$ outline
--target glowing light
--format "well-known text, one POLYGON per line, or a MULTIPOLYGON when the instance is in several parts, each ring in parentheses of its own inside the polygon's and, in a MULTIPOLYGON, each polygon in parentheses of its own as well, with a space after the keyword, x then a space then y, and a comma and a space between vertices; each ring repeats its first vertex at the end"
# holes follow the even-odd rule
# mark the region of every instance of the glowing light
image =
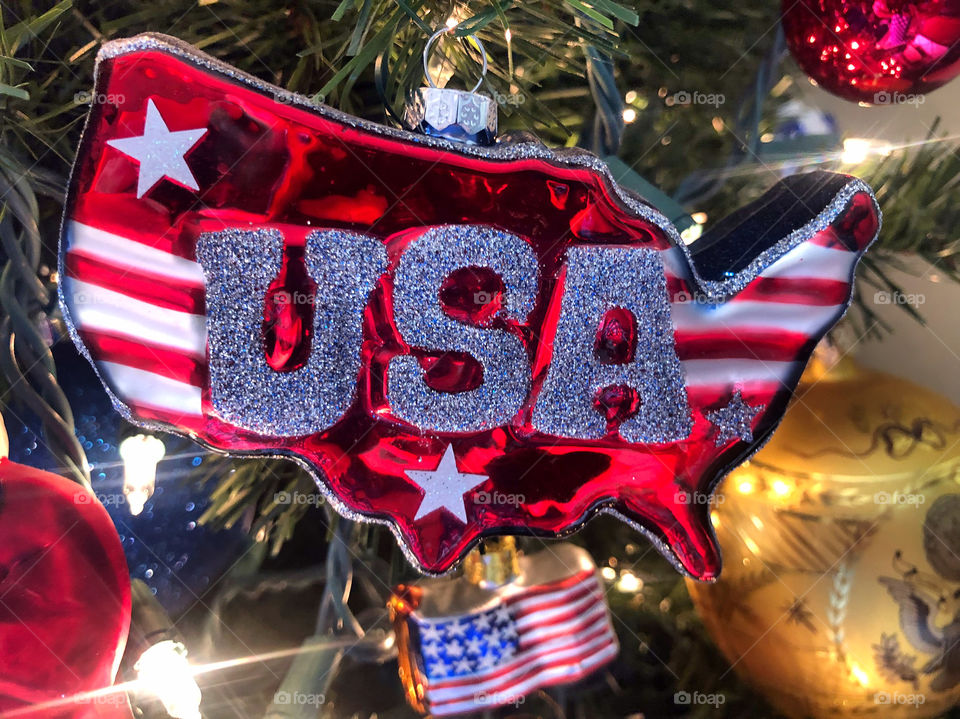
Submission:
POLYGON ((119 445, 119 452, 124 464, 124 472, 123 491, 130 513, 135 516, 141 513, 147 500, 152 496, 155 488, 157 464, 165 456, 165 447, 162 441, 153 436, 140 434, 124 439, 119 445))
POLYGON ((784 497, 790 494, 792 490, 792 486, 783 480, 777 479, 772 483, 771 488, 774 494, 779 497, 784 497))
POLYGON ((638 94, 635 90, 631 90, 626 93, 625 98, 625 102, 629 104, 633 103, 637 100, 638 94))
POLYGON ((511 29, 507 28, 504 33, 505 39, 507 43, 511 42, 512 38, 512 34, 511 29))
POLYGON ((716 510, 712 510, 710 514, 711 523, 715 527, 719 527, 721 520, 719 515, 716 510))
POLYGON ((754 483, 750 480, 744 480, 739 483, 737 488, 740 493, 745 494, 750 494, 754 492, 755 488, 754 483))
POLYGON ((175 719, 201 719, 199 708, 201 700, 201 693, 187 659, 186 649, 181 643, 170 640, 165 640, 153 645, 144 651, 134 667, 141 688, 157 697, 164 706, 168 714, 175 719))
POLYGON ((840 161, 849 165, 857 165, 865 161, 870 153, 870 141, 854 137, 850 137, 843 141, 843 151, 840 155, 840 161))
POLYGON ((616 586, 619 591, 627 593, 639 591, 643 586, 643 581, 630 571, 623 571, 621 574, 616 586))
POLYGON ((623 111, 623 118, 624 122, 629 123, 634 122, 637 118, 637 111, 633 108, 625 108, 623 111))
POLYGON ((751 520, 754 526, 759 530, 763 529, 764 525, 761 519, 757 515, 751 516, 751 520))
POLYGON ((601 574, 605 580, 610 581, 614 581, 616 578, 616 570, 608 566, 601 569, 601 574))
POLYGON ((840 157, 841 162, 847 164, 859 164, 864 162, 872 155, 879 155, 884 156, 889 155, 893 148, 887 143, 865 138, 848 138, 844 140, 843 147, 840 157))
POLYGON ((703 232, 703 226, 706 222, 708 218, 706 212, 696 212, 691 214, 691 218, 695 223, 681 232, 681 238, 686 244, 690 244, 699 238, 703 232))
POLYGON ((853 50, 857 50, 860 46, 858 41, 852 41, 850 45, 853 50))
POLYGON ((695 223, 688 227, 680 233, 681 238, 685 244, 690 244, 697 240, 702 235, 703 229, 702 225, 695 223))
POLYGON ((751 553, 756 554, 760 554, 760 549, 758 545, 749 537, 744 537, 744 542, 747 547, 751 553))
POLYGON ((446 19, 445 25, 448 29, 452 29, 456 28, 459 23, 458 19, 457 19, 452 15, 446 19))
POLYGON ((850 668, 851 673, 860 684, 865 687, 869 685, 869 676, 857 663, 853 663, 850 668))

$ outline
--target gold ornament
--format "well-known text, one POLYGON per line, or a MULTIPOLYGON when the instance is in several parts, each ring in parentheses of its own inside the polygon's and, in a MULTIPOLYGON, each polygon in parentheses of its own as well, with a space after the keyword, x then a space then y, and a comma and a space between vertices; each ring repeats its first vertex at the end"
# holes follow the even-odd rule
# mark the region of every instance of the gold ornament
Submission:
POLYGON ((724 567, 716 584, 687 583, 706 628, 737 671, 788 717, 934 717, 960 701, 960 408, 933 392, 902 379, 842 361, 827 372, 816 360, 805 376, 779 430, 753 460, 729 474, 717 494, 711 515, 723 553, 724 567))

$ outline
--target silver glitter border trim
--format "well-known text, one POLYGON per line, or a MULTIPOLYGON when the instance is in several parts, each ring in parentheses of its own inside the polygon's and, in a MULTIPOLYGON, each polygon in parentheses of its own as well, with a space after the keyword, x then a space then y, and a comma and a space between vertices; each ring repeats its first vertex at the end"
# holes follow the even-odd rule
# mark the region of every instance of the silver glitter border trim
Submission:
MULTIPOLYGON (((382 136, 451 152, 494 160, 541 159, 561 166, 592 169, 600 175, 614 195, 638 216, 658 226, 674 246, 682 251, 694 281, 710 299, 721 300, 739 291, 778 257, 802 243, 832 223, 850 198, 858 192, 866 192, 871 198, 879 219, 877 233, 867 246, 873 243, 879 234, 882 216, 872 190, 859 179, 851 177, 850 181, 818 216, 762 253, 746 268, 725 281, 708 281, 700 277, 688 248, 669 219, 644 201, 618 184, 606 163, 591 153, 577 148, 551 150, 535 139, 484 147, 459 144, 440 138, 419 135, 352 116, 266 82, 216 59, 176 38, 158 33, 145 33, 131 38, 108 41, 98 52, 94 69, 94 88, 100 84, 100 64, 104 60, 146 50, 160 50, 231 78, 265 94, 281 94, 292 102, 322 117, 382 136)), ((355 521, 383 525, 391 531, 408 562, 425 576, 442 576, 454 572, 466 551, 446 570, 441 572, 428 571, 410 550, 397 524, 389 518, 361 514, 346 506, 327 486, 318 469, 301 457, 289 452, 228 451, 214 447, 191 432, 183 432, 163 423, 136 418, 130 409, 110 388, 82 340, 72 318, 63 290, 63 283, 58 283, 58 298, 68 332, 75 345, 90 364, 116 410, 131 424, 148 430, 183 435, 212 452, 241 457, 262 457, 294 461, 312 476, 325 500, 342 516, 355 521)), ((568 529, 549 538, 563 539, 575 533, 597 514, 610 514, 645 536, 681 575, 692 577, 665 539, 614 507, 601 503, 589 509, 568 529)), ((725 476, 735 467, 750 458, 764 446, 780 423, 778 418, 767 434, 710 480, 708 490, 711 495, 725 476)), ((79 152, 67 181, 68 192, 61 221, 58 260, 60 276, 65 276, 65 231, 74 171, 80 158, 79 152)), ((485 537, 514 533, 527 536, 547 537, 524 528, 504 527, 494 532, 482 533, 467 546, 469 550, 485 537)), ((86 141, 92 112, 87 113, 79 147, 86 141)), ((708 520, 705 529, 719 551, 712 525, 708 520)), ((850 303, 849 297, 834 324, 845 315, 850 303)))

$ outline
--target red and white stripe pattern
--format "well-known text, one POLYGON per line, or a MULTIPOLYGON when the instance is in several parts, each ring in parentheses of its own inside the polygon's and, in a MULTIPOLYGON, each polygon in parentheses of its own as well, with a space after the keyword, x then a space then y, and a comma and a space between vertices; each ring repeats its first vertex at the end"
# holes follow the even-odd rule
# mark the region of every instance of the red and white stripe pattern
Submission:
POLYGON ((165 421, 175 424, 199 424, 202 419, 201 393, 206 377, 206 349, 207 337, 203 274, 199 264, 161 247, 157 247, 75 220, 68 220, 65 227, 63 293, 73 322, 108 386, 126 405, 145 418, 165 421))
POLYGON ((568 684, 588 675, 615 657, 618 651, 618 644, 604 600, 603 589, 595 571, 589 568, 565 579, 540 585, 516 588, 494 606, 470 613, 442 618, 426 618, 414 611, 408 619, 418 639, 418 652, 422 660, 426 704, 432 715, 459 714, 519 702, 523 696, 539 688, 560 683, 568 684))
MULTIPOLYGON (((75 325, 109 387, 128 406, 143 417, 191 427, 203 421, 201 398, 206 375, 206 327, 203 271, 198 263, 174 252, 169 241, 154 247, 132 238, 73 219, 66 224, 64 294, 75 325)), ((805 358, 803 349, 821 335, 842 311, 850 295, 853 269, 859 253, 818 243, 815 238, 784 254, 735 296, 720 304, 700 302, 686 259, 677 247, 659 252, 666 271, 676 343, 692 406, 711 404, 728 396, 732 385, 757 402, 762 403, 785 385, 805 358)))
POLYGON ((737 294, 720 303, 705 302, 698 293, 685 257, 679 249, 674 248, 661 252, 666 270, 676 348, 684 373, 691 405, 707 405, 729 396, 730 387, 736 387, 759 403, 764 403, 801 370, 813 345, 843 313, 851 294, 854 267, 861 253, 838 246, 826 246, 815 236, 781 256, 737 294))

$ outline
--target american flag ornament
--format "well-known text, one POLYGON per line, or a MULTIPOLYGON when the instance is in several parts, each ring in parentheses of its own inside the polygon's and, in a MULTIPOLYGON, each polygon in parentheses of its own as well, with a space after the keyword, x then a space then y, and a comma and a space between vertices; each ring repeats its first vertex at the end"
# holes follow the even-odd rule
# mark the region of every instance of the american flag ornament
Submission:
POLYGON ((604 587, 592 559, 584 549, 566 543, 551 544, 537 554, 517 557, 513 538, 507 537, 485 548, 485 555, 474 549, 465 560, 464 575, 455 579, 428 579, 416 585, 399 587, 389 603, 398 641, 400 674, 409 702, 420 711, 435 716, 464 714, 507 705, 522 706, 526 696, 540 688, 577 682, 598 671, 617 656, 618 644, 604 596, 604 587))
MULTIPOLYGON (((761 198, 720 221, 689 247, 662 213, 618 184, 603 161, 582 150, 552 150, 526 134, 485 146, 444 137, 444 119, 425 108, 433 136, 391 128, 351 116, 259 81, 166 36, 146 35, 107 43, 99 51, 93 100, 69 185, 60 248, 61 306, 74 340, 98 372, 119 412, 142 427, 179 433, 220 451, 294 458, 310 470, 333 507, 350 518, 388 525, 414 565, 430 575, 449 571, 483 536, 528 533, 554 538, 573 532, 600 511, 614 514, 646 534, 677 567, 700 580, 716 579, 721 561, 708 516, 713 488, 729 470, 750 456, 773 433, 813 347, 849 307, 856 263, 879 230, 879 211, 870 189, 856 178, 822 171, 786 177, 761 198)), ((471 104, 457 125, 464 139, 482 117, 471 104)), ((490 121, 471 140, 493 132, 490 121)))

